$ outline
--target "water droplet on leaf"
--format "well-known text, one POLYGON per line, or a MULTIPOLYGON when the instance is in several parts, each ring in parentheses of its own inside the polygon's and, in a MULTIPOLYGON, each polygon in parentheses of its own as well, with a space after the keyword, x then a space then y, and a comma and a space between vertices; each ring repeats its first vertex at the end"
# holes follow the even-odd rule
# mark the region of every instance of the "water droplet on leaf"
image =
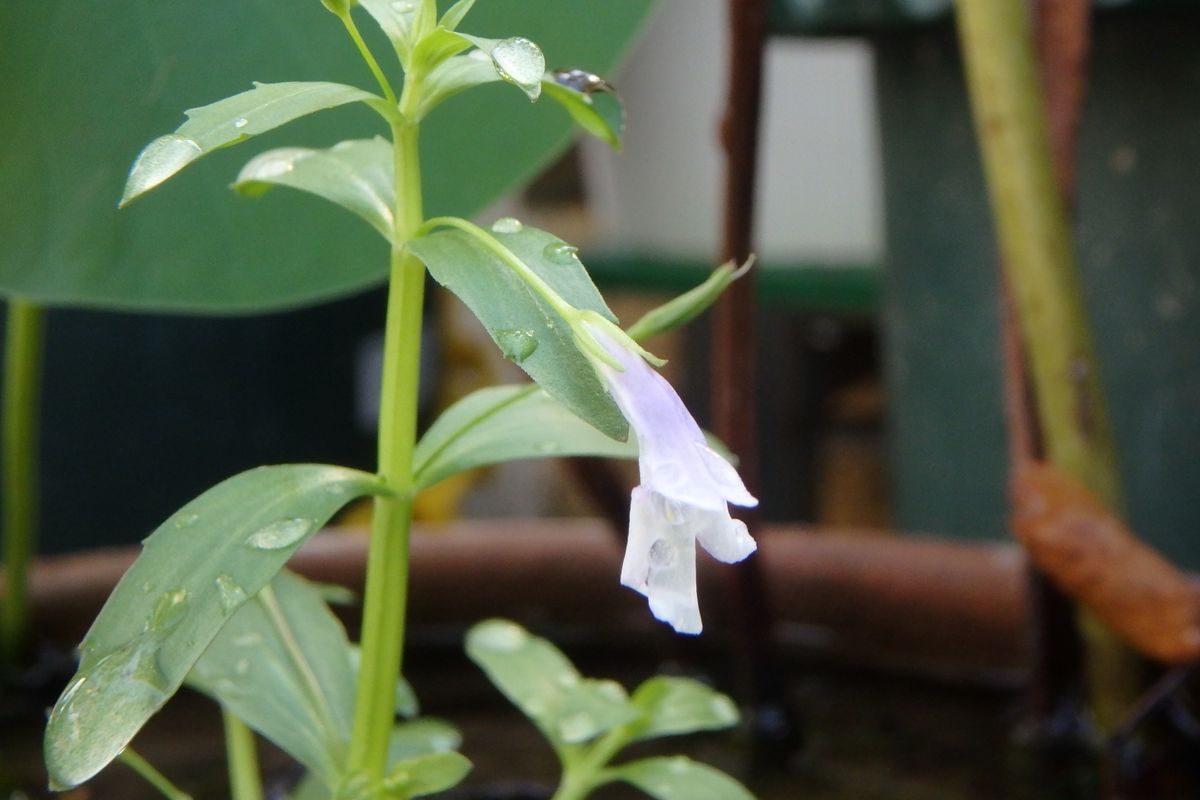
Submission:
POLYGON ((538 342, 532 331, 515 329, 496 331, 496 341, 505 357, 519 364, 531 356, 537 350, 538 342))
POLYGON ((557 441, 544 441, 537 444, 536 447, 537 451, 544 454, 550 454, 559 452, 560 447, 557 441))
POLYGON ((492 224, 491 229, 494 233, 507 234, 513 234, 518 233, 523 229, 523 225, 518 219, 511 217, 503 217, 498 219, 492 224))
POLYGON ((178 625, 185 615, 188 593, 185 589, 180 588, 162 593, 155 603, 151 618, 146 627, 146 631, 162 636, 178 625))
POLYGON ((276 550, 285 548, 296 543, 310 533, 313 527, 312 521, 307 519, 295 518, 275 521, 261 528, 249 536, 246 540, 246 544, 254 548, 262 550, 276 550))
POLYGON ((541 80, 546 70, 544 54, 535 43, 522 37, 513 37, 500 41, 493 49, 491 55, 497 71, 500 77, 517 85, 533 100, 537 100, 541 90, 541 80))
POLYGON ((563 242, 555 242, 547 245, 543 250, 543 256, 548 260, 560 264, 569 264, 574 262, 578 248, 563 242))
POLYGON ((244 117, 240 117, 234 121, 234 127, 239 129, 244 128, 248 124, 248 120, 244 117))
POLYGON ((194 525, 199 519, 199 515, 194 513, 187 513, 183 514, 179 514, 174 520, 174 526, 177 528, 185 528, 194 525))
POLYGON ((476 629, 472 638, 477 646, 494 651, 511 652, 518 650, 525 644, 528 638, 528 633, 520 627, 512 623, 500 621, 495 621, 484 624, 476 629))
POLYGON ((673 565, 676 559, 676 548, 670 543, 664 539, 658 539, 653 542, 649 551, 649 559, 651 566, 660 569, 664 569, 673 565))
POLYGON ((557 723, 557 728, 560 738, 569 743, 578 743, 590 738, 597 732, 597 725, 595 719, 586 712, 580 711, 564 717, 557 723))
POLYGON ((221 574, 214 580, 218 589, 221 607, 225 612, 229 613, 241 606, 246 600, 246 594, 242 587, 230 576, 226 574, 221 574))

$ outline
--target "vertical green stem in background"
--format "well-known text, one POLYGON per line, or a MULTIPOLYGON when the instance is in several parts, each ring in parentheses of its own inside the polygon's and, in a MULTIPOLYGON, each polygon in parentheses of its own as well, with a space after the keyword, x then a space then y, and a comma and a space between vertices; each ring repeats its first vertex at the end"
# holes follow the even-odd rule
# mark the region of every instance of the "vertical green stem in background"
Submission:
MULTIPOLYGON (((1050 462, 1082 483, 1120 514, 1121 495, 1115 447, 1091 338, 1063 199, 1057 185, 1033 45, 1029 3, 991 0, 959 0, 957 17, 972 106, 1005 270, 1013 291, 1018 319, 1030 367, 1045 451, 1050 462)), ((1094 710, 1103 725, 1112 724, 1125 685, 1123 657, 1113 637, 1091 623, 1086 628, 1094 710)))
POLYGON ((27 300, 13 299, 8 308, 3 387, 3 532, 6 587, 0 624, 0 646, 7 659, 14 660, 24 643, 28 622, 28 605, 27 568, 34 551, 37 531, 38 483, 38 419, 44 324, 44 308, 27 300))
POLYGON ((254 733, 234 715, 226 709, 222 709, 228 768, 230 783, 230 795, 233 800, 262 800, 263 794, 254 733))
POLYGON ((423 221, 418 151, 418 128, 406 113, 416 106, 419 81, 411 75, 404 88, 399 111, 405 116, 393 125, 397 195, 384 349, 378 437, 378 472, 394 494, 376 497, 368 558, 361 643, 362 654, 349 759, 350 772, 365 774, 373 785, 382 777, 386 765, 387 747, 395 715, 395 688, 400 673, 408 584, 408 559, 412 504, 412 453, 415 441, 424 282, 424 266, 402 249, 423 221))
POLYGON ((192 800, 191 796, 179 789, 150 764, 133 750, 127 747, 118 755, 118 759, 150 784, 169 800, 192 800))

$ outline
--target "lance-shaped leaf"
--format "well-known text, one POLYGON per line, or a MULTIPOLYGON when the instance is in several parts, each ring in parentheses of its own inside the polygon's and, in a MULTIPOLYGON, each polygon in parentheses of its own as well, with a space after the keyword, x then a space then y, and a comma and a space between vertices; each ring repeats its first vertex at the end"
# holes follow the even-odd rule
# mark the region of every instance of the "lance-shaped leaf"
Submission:
POLYGON ((707 310, 733 281, 742 275, 752 265, 750 261, 736 271, 732 262, 720 266, 702 283, 695 287, 646 313, 626 331, 634 340, 642 340, 683 325, 707 310))
POLYGON ((448 98, 466 89, 503 80, 518 86, 532 101, 536 101, 544 87, 545 61, 540 48, 530 40, 520 37, 498 40, 470 36, 441 29, 420 46, 414 54, 414 63, 422 58, 429 71, 423 83, 424 93, 418 115, 421 119, 448 98), (463 55, 454 55, 466 46, 474 45, 477 49, 463 55))
POLYGON ((542 87, 546 95, 560 104, 580 127, 589 133, 606 142, 615 150, 620 150, 624 124, 624 112, 622 103, 616 93, 610 90, 595 92, 582 91, 561 82, 557 77, 562 71, 543 76, 542 87))
POLYGON ((727 774, 715 768, 681 756, 648 758, 610 768, 605 772, 614 778, 628 782, 657 800, 754 800, 753 795, 739 782, 727 774))
POLYGON ((240 719, 284 750, 329 786, 336 786, 345 760, 353 714, 355 678, 348 639, 341 624, 326 605, 319 590, 305 580, 284 570, 232 617, 190 672, 187 683, 213 698, 240 719))
POLYGON ((439 23, 444 29, 454 31, 470 11, 477 0, 457 0, 443 15, 439 23))
POLYGON ((549 304, 515 273, 512 264, 480 238, 490 236, 511 257, 517 259, 537 275, 571 306, 594 311, 616 321, 575 254, 575 249, 547 233, 504 218, 494 225, 491 234, 472 235, 457 228, 439 231, 414 240, 407 246, 428 268, 436 280, 460 297, 482 322, 505 356, 520 366, 549 393, 577 415, 610 437, 624 441, 628 431, 627 424, 585 356, 577 349, 570 326, 549 304))
POLYGON ((637 445, 632 439, 622 442, 610 438, 582 420, 535 384, 490 387, 473 392, 444 411, 420 440, 414 452, 413 469, 416 488, 426 488, 464 470, 515 459, 557 456, 598 456, 614 458, 637 458, 637 445))
POLYGON ((545 736, 557 746, 582 743, 640 717, 642 712, 630 702, 623 688, 615 682, 583 678, 564 654, 548 641, 509 621, 494 619, 477 624, 468 632, 466 650, 471 659, 484 670, 493 684, 536 724, 545 736))
POLYGON ((394 157, 391 144, 380 136, 369 140, 346 141, 324 150, 294 147, 270 150, 252 159, 241 170, 234 188, 248 196, 258 196, 275 186, 285 186, 314 194, 339 205, 362 218, 388 240, 392 238, 395 200, 394 179, 394 157))
POLYGON ((145 147, 134 162, 120 202, 122 206, 168 179, 189 164, 212 151, 231 145, 317 111, 359 101, 382 101, 377 96, 352 86, 325 82, 287 82, 270 84, 256 83, 253 89, 186 112, 187 121, 174 132, 158 138, 145 147))
POLYGON ((111 761, 128 743, 145 722, 170 698, 219 631, 244 603, 270 581, 296 549, 348 501, 359 496, 387 491, 375 476, 345 468, 322 465, 286 465, 253 469, 226 480, 191 501, 146 539, 143 552, 118 583, 82 643, 80 667, 53 709, 46 731, 45 756, 52 784, 65 789, 87 780, 111 761))

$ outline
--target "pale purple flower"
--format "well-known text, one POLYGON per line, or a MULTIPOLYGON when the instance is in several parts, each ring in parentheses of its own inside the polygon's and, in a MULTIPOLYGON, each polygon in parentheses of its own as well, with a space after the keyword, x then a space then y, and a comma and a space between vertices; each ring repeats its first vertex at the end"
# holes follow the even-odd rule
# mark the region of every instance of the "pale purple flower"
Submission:
POLYGON ((698 634, 702 628, 696 592, 695 541, 714 557, 728 564, 740 561, 756 550, 756 544, 742 521, 730 518, 728 503, 752 508, 758 502, 747 490, 735 469, 707 444, 703 433, 671 385, 638 354, 595 324, 585 323, 586 330, 623 369, 594 359, 607 388, 628 421, 638 443, 641 484, 632 491, 629 537, 621 574, 621 583, 647 596, 652 614, 681 633, 698 634))

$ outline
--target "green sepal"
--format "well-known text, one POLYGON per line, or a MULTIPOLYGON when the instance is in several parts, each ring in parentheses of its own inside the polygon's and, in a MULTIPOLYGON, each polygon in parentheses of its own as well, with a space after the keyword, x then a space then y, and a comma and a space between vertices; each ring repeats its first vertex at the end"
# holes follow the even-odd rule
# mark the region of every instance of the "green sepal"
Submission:
POLYGON ((745 273, 753 263, 752 259, 740 268, 735 269, 732 261, 714 270, 704 282, 648 312, 627 329, 628 335, 637 340, 646 339, 681 326, 698 316, 714 303, 730 284, 745 273))
POLYGON ((352 86, 326 82, 286 82, 269 84, 255 83, 253 89, 185 112, 188 120, 174 132, 157 138, 144 148, 133 163, 120 203, 121 207, 162 183, 191 163, 215 150, 235 144, 309 114, 353 102, 383 102, 382 98, 352 86))

